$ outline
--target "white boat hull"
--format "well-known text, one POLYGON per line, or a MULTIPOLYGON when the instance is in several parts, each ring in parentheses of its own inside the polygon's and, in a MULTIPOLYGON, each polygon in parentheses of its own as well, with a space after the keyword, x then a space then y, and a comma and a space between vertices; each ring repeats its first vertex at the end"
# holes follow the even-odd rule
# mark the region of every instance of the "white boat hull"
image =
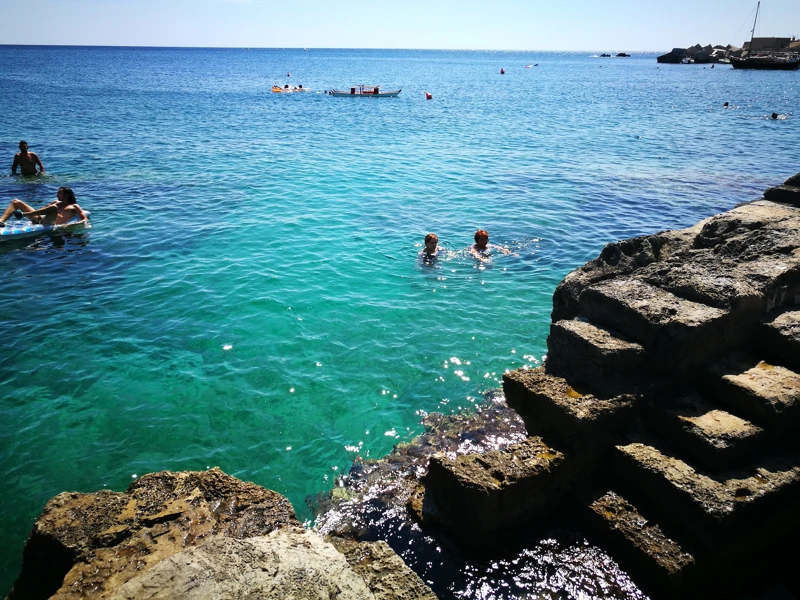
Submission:
POLYGON ((329 95, 336 97, 353 97, 374 98, 397 97, 401 90, 394 90, 385 92, 381 91, 377 93, 367 92, 361 92, 358 90, 353 91, 349 90, 330 90, 329 95))

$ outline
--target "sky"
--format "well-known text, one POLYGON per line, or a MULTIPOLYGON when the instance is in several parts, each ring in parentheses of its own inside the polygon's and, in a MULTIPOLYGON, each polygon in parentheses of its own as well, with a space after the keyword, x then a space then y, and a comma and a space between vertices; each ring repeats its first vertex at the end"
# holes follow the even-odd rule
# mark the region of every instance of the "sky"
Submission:
MULTIPOLYGON (((750 38, 756 0, 201 0, 0 0, 0 44, 285 48, 415 48, 423 49, 657 51, 699 44, 740 45, 750 38)), ((800 0, 763 0, 756 35, 781 37, 800 36, 800 0)))

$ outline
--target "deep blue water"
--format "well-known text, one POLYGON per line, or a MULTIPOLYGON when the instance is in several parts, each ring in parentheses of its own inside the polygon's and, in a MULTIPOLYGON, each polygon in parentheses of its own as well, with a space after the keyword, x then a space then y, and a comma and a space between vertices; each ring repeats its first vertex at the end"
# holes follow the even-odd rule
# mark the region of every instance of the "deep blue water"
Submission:
POLYGON ((545 352, 552 293, 560 279, 616 239, 686 226, 749 199, 800 170, 800 73, 737 72, 726 66, 657 66, 654 54, 607 60, 576 53, 428 51, 89 48, 0 46, 0 156, 9 166, 21 138, 43 159, 48 175, 33 180, 0 175, 0 204, 17 197, 35 206, 53 199, 58 186, 70 185, 93 220, 89 230, 16 242, 1 242, 0 465, 7 497, 1 508, 0 593, 14 582, 26 534, 47 500, 61 491, 123 490, 139 473, 216 467, 287 495, 302 519, 310 518, 304 498, 329 487, 356 455, 377 457, 420 432, 418 411, 455 411, 478 402, 507 369, 537 364, 545 352), (465 251, 479 227, 516 253, 479 266, 465 251), (403 90, 397 99, 334 99, 322 91, 361 83, 403 90), (434 231, 448 250, 433 268, 419 265, 415 258, 428 231, 434 231), (270 87, 301 83, 310 92, 273 95, 270 87))

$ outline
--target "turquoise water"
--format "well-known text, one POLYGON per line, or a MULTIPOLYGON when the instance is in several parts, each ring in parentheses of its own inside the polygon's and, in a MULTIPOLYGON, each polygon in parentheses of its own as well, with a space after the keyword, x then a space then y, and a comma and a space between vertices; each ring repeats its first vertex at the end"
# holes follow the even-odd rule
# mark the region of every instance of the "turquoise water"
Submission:
POLYGON ((219 468, 287 495, 302 520, 311 518, 304 498, 329 487, 356 455, 377 457, 420 432, 418 411, 455 411, 479 402, 506 369, 538 364, 545 352, 553 289, 566 273, 597 255, 607 241, 688 225, 755 196, 798 170, 800 74, 746 72, 698 66, 656 66, 655 54, 605 60, 582 54, 429 51, 128 49, 0 46, 0 139, 9 167, 19 139, 26 139, 47 167, 47 176, 33 180, 0 175, 0 204, 17 197, 35 205, 54 199, 57 186, 70 185, 92 217, 92 229, 1 245, 0 461, 7 497, 1 508, 0 592, 14 582, 26 534, 47 500, 61 491, 124 490, 136 475, 159 470, 219 468), (465 251, 478 227, 517 253, 479 265, 465 251), (359 82, 404 89, 397 99, 331 98, 322 91, 359 82), (433 267, 415 261, 427 231, 435 231, 448 251, 433 267), (304 94, 271 94, 270 86, 287 83, 312 88, 304 94))

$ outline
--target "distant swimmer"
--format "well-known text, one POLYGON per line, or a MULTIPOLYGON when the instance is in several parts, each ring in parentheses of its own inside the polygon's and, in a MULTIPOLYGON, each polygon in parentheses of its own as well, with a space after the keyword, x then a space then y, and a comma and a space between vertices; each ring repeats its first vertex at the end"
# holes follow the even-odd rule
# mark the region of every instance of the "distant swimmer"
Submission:
POLYGON ((504 68, 501 68, 500 71, 501 76, 503 74, 505 74, 505 72, 504 68))
POLYGON ((420 251, 419 258, 424 262, 433 262, 439 254, 438 237, 435 233, 428 233, 424 239, 424 249, 420 251))
POLYGON ((771 116, 771 119, 776 120, 780 117, 779 116, 777 112, 773 112, 771 116))
POLYGON ((40 174, 44 174, 45 169, 37 154, 28 151, 28 145, 26 141, 22 140, 19 144, 19 148, 20 152, 15 155, 11 169, 13 174, 16 174, 18 165, 20 168, 21 174, 27 176, 34 176, 40 174), (37 173, 37 165, 39 170, 37 173))
POLYGON ((726 101, 723 105, 724 108, 728 108, 729 106, 729 102, 726 101))
POLYGON ((79 216, 79 222, 88 221, 88 216, 77 203, 73 190, 68 187, 59 187, 57 194, 57 200, 39 209, 35 209, 19 199, 13 199, 0 218, 0 227, 5 227, 5 223, 13 214, 19 218, 26 218, 34 223, 46 225, 59 225, 72 222, 79 216))
POLYGON ((500 251, 506 255, 511 254, 511 251, 506 248, 492 244, 489 244, 489 235, 486 230, 480 229, 474 235, 475 244, 472 245, 469 252, 476 258, 481 261, 485 261, 490 260, 491 250, 495 249, 500 251))

